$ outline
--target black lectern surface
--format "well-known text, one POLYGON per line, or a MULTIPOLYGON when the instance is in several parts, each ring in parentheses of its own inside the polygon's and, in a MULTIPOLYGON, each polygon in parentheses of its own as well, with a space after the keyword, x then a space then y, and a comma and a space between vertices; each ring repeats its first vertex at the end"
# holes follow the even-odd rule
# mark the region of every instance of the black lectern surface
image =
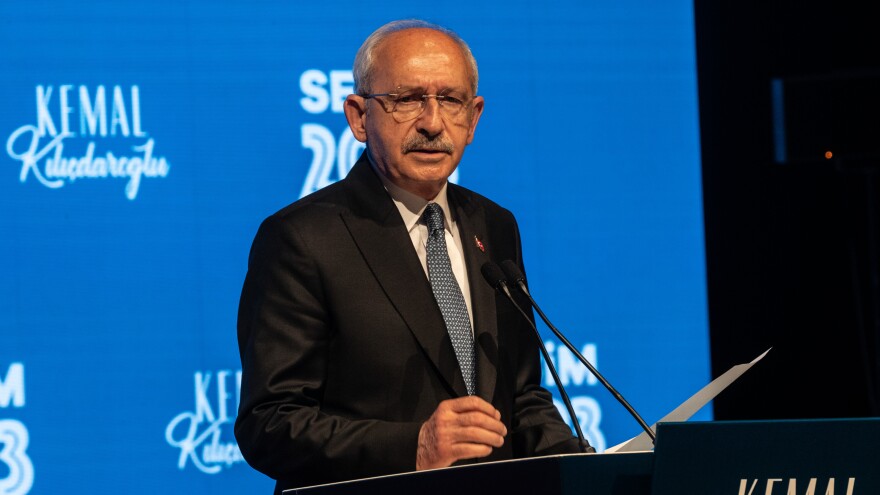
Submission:
POLYGON ((652 495, 728 494, 738 495, 880 495, 880 462, 877 451, 880 440, 880 419, 869 419, 763 421, 672 423, 660 423, 658 428, 652 488, 652 495))
POLYGON ((420 495, 459 495, 495 493, 509 495, 649 495, 651 488, 651 476, 653 468, 653 453, 623 453, 619 454, 573 454, 487 463, 364 479, 297 489, 285 490, 283 495, 359 495, 416 493, 420 495))

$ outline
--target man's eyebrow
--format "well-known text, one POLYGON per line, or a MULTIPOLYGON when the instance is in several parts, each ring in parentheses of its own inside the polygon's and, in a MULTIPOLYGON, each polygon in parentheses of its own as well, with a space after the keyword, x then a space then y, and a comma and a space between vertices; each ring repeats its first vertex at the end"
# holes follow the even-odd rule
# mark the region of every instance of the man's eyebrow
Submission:
POLYGON ((421 92, 425 92, 425 88, 420 86, 405 86, 401 85, 396 87, 394 91, 396 93, 421 92))
MULTIPOLYGON (((402 85, 397 87, 392 93, 408 93, 412 92, 421 93, 428 93, 424 86, 406 86, 402 85)), ((453 94, 451 93, 467 94, 468 92, 465 87, 453 86, 446 86, 437 91, 437 94, 442 95, 453 94)))

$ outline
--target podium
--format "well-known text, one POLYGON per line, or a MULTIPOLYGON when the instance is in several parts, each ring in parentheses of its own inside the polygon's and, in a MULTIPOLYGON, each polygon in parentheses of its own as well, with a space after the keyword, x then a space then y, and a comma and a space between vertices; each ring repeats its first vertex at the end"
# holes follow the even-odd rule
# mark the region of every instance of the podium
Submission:
POLYGON ((574 454, 502 461, 386 476, 283 491, 283 495, 375 495, 402 494, 435 495, 498 494, 523 495, 588 494, 596 493, 622 495, 649 495, 654 454, 645 452, 607 455, 589 454, 574 454))
POLYGON ((601 454, 572 454, 478 464, 286 490, 284 495, 347 495, 415 493, 422 495, 484 495, 488 493, 511 495, 707 495, 716 494, 751 495, 880 495, 880 455, 876 451, 880 445, 880 419, 839 420, 664 423, 658 425, 656 449, 652 452, 601 454))
POLYGON ((733 422, 675 423, 662 424, 658 427, 651 495, 708 494, 759 495, 880 495, 880 419, 851 419, 843 420, 753 421, 733 422))

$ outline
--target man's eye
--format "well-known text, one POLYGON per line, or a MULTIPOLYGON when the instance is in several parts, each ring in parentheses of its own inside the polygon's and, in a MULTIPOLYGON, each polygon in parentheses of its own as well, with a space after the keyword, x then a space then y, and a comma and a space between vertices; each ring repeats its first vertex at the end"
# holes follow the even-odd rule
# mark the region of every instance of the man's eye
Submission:
POLYGON ((396 101, 399 103, 409 104, 410 103, 419 103, 422 99, 421 95, 413 94, 405 94, 398 97, 396 101))
POLYGON ((442 101, 440 102, 447 103, 454 105, 463 105, 463 101, 461 98, 454 96, 446 95, 444 96, 439 96, 438 99, 442 101))

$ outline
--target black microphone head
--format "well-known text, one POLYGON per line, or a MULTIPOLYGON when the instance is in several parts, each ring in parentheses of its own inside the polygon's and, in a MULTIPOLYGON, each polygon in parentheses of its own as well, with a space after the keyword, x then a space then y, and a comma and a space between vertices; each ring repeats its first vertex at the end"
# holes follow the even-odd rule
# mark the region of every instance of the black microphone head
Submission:
POLYGON ((488 261, 482 265, 481 270, 482 273, 487 282, 495 289, 500 289, 506 282, 506 278, 501 268, 496 264, 490 261, 488 261))
POLYGON ((511 260, 506 260, 501 263, 502 268, 506 276, 506 278, 515 284, 526 281, 525 276, 516 263, 511 260))

